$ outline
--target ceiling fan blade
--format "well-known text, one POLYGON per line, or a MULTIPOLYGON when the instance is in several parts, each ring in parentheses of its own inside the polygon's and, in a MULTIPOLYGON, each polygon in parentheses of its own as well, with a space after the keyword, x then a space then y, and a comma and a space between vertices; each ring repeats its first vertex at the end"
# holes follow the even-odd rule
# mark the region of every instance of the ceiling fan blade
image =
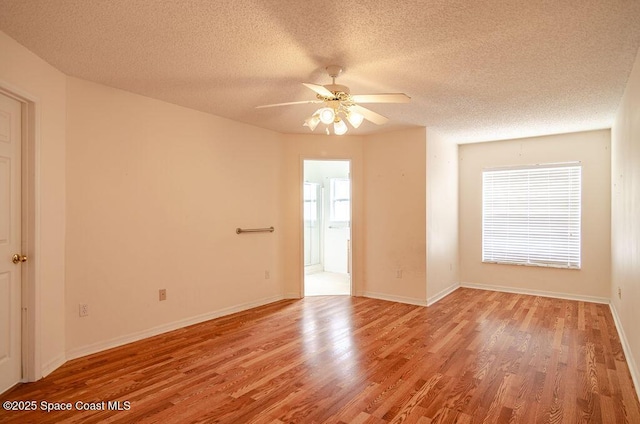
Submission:
POLYGON ((329 90, 323 86, 315 84, 307 83, 303 83, 306 87, 312 90, 318 94, 324 97, 330 97, 332 98, 336 95, 329 90))
POLYGON ((304 101, 299 101, 282 103, 274 104, 270 104, 266 105, 256 106, 256 108, 264 108, 275 107, 291 105, 302 104, 315 104, 322 103, 322 101, 320 100, 308 100, 304 101))
POLYGON ((403 93, 388 93, 384 94, 375 94, 353 95, 351 97, 354 102, 359 103, 406 103, 410 102, 411 98, 403 93))
POLYGON ((366 119, 378 125, 382 125, 388 122, 388 118, 385 117, 371 110, 358 105, 354 105, 350 107, 350 111, 356 112, 362 115, 366 119))

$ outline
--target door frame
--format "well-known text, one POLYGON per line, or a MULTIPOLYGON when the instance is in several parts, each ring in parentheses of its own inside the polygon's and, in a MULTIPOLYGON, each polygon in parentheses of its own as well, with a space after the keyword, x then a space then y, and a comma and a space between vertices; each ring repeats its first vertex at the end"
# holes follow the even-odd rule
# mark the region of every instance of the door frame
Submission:
POLYGON ((39 98, 3 80, 0 80, 0 93, 16 100, 22 104, 22 138, 21 142, 22 164, 22 179, 21 183, 22 199, 21 209, 22 221, 21 235, 22 251, 30 259, 22 265, 21 303, 22 382, 35 381, 42 377, 40 349, 40 294, 41 290, 39 274, 40 254, 40 147, 40 108, 41 102, 39 98))
POLYGON ((354 228, 356 224, 354 221, 354 174, 354 160, 352 157, 334 156, 301 155, 299 165, 299 176, 298 180, 299 200, 298 204, 299 220, 299 229, 300 233, 299 244, 300 255, 299 260, 300 267, 299 282, 300 298, 305 298, 305 288, 304 284, 305 280, 304 251, 304 165, 305 161, 323 161, 327 162, 338 161, 344 161, 349 162, 349 173, 351 201, 350 214, 350 248, 348 252, 348 262, 350 265, 350 296, 355 296, 355 280, 356 268, 353 260, 356 243, 354 241, 354 228))

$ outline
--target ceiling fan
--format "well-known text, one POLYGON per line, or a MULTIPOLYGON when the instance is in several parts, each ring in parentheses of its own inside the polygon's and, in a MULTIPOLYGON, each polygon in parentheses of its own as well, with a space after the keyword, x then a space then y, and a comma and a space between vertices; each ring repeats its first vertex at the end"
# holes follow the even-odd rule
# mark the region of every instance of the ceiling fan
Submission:
POLYGON ((323 104, 312 116, 305 119, 303 126, 309 127, 311 131, 315 130, 319 123, 327 124, 326 133, 330 135, 329 126, 333 124, 333 132, 337 135, 344 135, 348 130, 345 120, 349 122, 354 128, 358 128, 365 119, 378 125, 387 123, 389 119, 359 104, 366 103, 406 103, 410 101, 410 97, 403 93, 370 94, 356 95, 351 95, 348 86, 336 84, 335 80, 341 73, 343 69, 338 65, 331 65, 325 68, 332 80, 332 84, 320 85, 308 83, 303 83, 303 85, 315 92, 317 96, 315 100, 298 101, 257 106, 257 108, 264 108, 303 104, 323 104))

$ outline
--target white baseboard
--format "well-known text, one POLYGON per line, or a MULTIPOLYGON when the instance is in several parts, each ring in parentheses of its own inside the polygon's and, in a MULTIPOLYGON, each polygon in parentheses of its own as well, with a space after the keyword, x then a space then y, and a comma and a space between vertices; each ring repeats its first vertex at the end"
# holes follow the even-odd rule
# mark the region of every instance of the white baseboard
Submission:
POLYGON ((459 283, 455 283, 450 286, 432 296, 427 298, 427 306, 430 306, 447 296, 452 293, 459 288, 460 288, 460 284, 459 283))
POLYGON ((279 295, 233 306, 168 323, 126 335, 94 343, 69 350, 66 354, 68 360, 74 359, 137 341, 188 326, 257 307, 285 299, 284 295, 279 295))
POLYGON ((422 306, 427 306, 427 302, 425 300, 408 297, 391 295, 382 293, 373 292, 369 292, 365 291, 358 294, 359 296, 377 299, 402 303, 415 305, 422 306))
POLYGON ((41 373, 41 378, 45 377, 58 368, 64 364, 67 360, 65 354, 60 354, 42 366, 41 373))
POLYGON ((614 304, 611 301, 609 304, 621 342, 627 363, 635 388, 637 397, 640 399, 640 377, 639 370, 637 366, 629 344, 625 332, 614 304))
POLYGON ((537 296, 555 298, 588 302, 604 304, 609 304, 610 302, 609 298, 579 295, 556 292, 543 291, 539 290, 517 288, 501 286, 481 284, 471 283, 463 283, 460 284, 461 287, 511 293, 528 295, 537 296))

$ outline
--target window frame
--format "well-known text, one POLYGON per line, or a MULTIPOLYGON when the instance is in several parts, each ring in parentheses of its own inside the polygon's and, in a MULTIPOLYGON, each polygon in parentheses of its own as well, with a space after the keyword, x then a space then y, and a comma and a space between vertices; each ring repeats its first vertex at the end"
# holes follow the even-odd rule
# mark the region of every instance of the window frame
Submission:
POLYGON ((343 177, 341 178, 330 178, 330 197, 329 195, 330 204, 329 219, 330 223, 339 224, 345 224, 350 223, 351 219, 351 179, 347 177, 343 177), (339 202, 346 202, 348 206, 348 215, 346 220, 336 219, 336 204, 339 202), (335 185, 337 181, 342 182, 346 182, 348 190, 348 197, 344 198, 342 197, 336 198, 335 194, 336 190, 335 185))

